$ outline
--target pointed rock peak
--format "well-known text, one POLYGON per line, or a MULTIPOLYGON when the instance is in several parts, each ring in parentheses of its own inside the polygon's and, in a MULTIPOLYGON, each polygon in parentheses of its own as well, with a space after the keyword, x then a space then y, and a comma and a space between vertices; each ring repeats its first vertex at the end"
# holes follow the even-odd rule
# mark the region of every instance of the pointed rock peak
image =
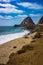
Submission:
POLYGON ((32 17, 26 17, 22 22, 21 24, 24 25, 34 25, 34 23, 32 19, 30 18, 32 17))
POLYGON ((32 17, 27 17, 23 20, 28 20, 28 21, 33 19, 30 18, 32 17))
POLYGON ((27 17, 24 19, 31 19, 31 17, 27 17))
POLYGON ((30 18, 32 17, 27 17, 22 21, 21 26, 26 28, 29 29, 33 29, 35 24, 34 23, 32 19, 30 18))
POLYGON ((43 15, 39 21, 39 24, 43 24, 43 15))
POLYGON ((42 19, 43 17, 43 16, 41 17, 42 19))

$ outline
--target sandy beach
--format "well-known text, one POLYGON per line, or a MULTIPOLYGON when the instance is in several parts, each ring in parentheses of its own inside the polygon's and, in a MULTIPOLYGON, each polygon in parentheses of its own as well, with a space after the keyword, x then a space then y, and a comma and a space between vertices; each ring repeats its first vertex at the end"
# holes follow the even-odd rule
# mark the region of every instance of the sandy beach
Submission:
POLYGON ((23 37, 25 35, 29 34, 31 32, 27 30, 23 30, 25 31, 17 33, 6 34, 2 35, 4 34, 0 35, 0 45, 1 45, 12 40, 23 37))
POLYGON ((33 37, 36 33, 37 32, 33 33, 27 36, 29 37, 26 38, 24 37, 16 39, 16 40, 11 41, 4 44, 0 45, 0 64, 6 64, 8 62, 10 54, 14 52, 15 53, 19 50, 25 45, 30 44, 33 39, 32 40, 33 37), (15 49, 15 47, 16 47, 16 48, 15 49))
POLYGON ((33 32, 35 33, 31 33, 30 35, 25 36, 21 38, 16 39, 1 45, 0 46, 0 65, 43 65, 43 32, 40 32, 40 34, 38 33, 37 35, 37 32, 33 32), (41 36, 40 37, 40 35, 41 35, 41 36))

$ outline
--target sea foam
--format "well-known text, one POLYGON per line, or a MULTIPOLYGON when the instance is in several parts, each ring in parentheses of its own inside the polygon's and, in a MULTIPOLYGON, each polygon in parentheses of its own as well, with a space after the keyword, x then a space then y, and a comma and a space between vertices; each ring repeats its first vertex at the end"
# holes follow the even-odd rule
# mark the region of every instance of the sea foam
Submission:
POLYGON ((23 36, 28 34, 29 33, 31 32, 27 30, 24 30, 24 32, 16 33, 3 35, 0 35, 0 45, 10 41, 18 38, 23 37, 23 36))

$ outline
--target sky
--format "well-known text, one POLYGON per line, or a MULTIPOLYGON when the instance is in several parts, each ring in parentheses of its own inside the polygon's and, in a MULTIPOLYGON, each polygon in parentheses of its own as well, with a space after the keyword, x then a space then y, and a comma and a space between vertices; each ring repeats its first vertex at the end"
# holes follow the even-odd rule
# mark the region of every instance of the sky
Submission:
POLYGON ((30 17, 31 17, 34 23, 37 24, 40 19, 43 15, 43 0, 0 0, 0 26, 12 26, 16 24, 20 24, 25 18, 29 16, 30 17))

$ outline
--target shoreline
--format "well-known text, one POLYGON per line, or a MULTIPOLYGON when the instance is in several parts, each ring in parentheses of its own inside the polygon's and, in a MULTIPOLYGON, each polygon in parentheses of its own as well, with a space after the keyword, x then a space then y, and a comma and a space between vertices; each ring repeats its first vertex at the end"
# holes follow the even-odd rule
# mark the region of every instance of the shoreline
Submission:
POLYGON ((8 42, 16 39, 19 38, 23 37, 29 33, 31 32, 27 30, 24 30, 24 32, 16 33, 3 35, 0 35, 0 45, 1 45, 8 42))
POLYGON ((2 45, 0 45, 0 64, 6 64, 8 62, 10 54, 14 52, 14 53, 18 53, 16 52, 18 51, 25 45, 29 45, 33 39, 32 40, 33 36, 37 33, 35 32, 33 33, 27 36, 29 37, 27 38, 24 37, 16 39, 8 42, 2 45), (15 47, 17 48, 14 48, 15 47), (4 59, 3 60, 3 58, 4 58, 4 59))

